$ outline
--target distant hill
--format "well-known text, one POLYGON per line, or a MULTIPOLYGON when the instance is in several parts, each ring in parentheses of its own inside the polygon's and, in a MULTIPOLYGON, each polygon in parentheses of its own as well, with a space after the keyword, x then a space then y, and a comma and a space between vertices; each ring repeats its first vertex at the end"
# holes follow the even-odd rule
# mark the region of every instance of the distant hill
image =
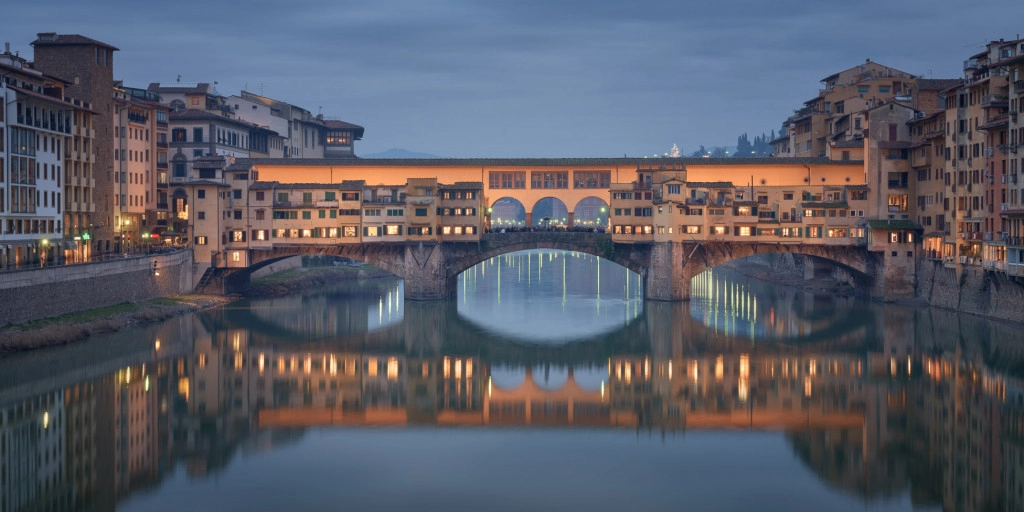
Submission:
POLYGON ((399 148, 393 148, 382 152, 360 155, 362 158, 377 159, 430 159, 443 158, 433 154, 414 152, 399 148))

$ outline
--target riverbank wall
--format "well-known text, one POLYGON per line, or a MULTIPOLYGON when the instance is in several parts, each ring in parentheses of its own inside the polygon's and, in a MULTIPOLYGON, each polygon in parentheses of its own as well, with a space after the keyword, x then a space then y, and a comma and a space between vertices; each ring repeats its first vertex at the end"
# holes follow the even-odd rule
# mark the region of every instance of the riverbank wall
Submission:
POLYGON ((56 316, 92 308, 108 306, 124 302, 134 302, 153 298, 191 293, 193 289, 192 251, 183 250, 175 252, 37 269, 0 273, 0 326, 56 316))
POLYGON ((918 296, 932 306, 949 309, 996 319, 1018 322, 1024 322, 1024 285, 1014 281, 1001 272, 969 267, 958 269, 946 267, 941 260, 922 260, 917 267, 918 296))
MULTIPOLYGON (((939 260, 922 259, 916 263, 916 293, 913 302, 938 308, 951 310, 992 319, 1024 324, 1024 285, 1007 277, 1004 273, 972 267, 948 268, 939 260)), ((813 272, 815 265, 807 266, 803 256, 784 254, 780 255, 768 255, 732 263, 730 267, 752 277, 775 283, 793 286, 813 291, 826 291, 834 293, 852 292, 856 290, 855 278, 848 269, 834 265, 825 265, 827 272, 813 272)))

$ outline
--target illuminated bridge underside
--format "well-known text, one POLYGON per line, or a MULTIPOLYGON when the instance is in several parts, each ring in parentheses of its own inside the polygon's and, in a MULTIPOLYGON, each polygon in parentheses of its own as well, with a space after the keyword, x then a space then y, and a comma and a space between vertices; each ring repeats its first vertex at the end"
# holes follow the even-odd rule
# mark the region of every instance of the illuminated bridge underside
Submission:
POLYGON ((705 270, 732 261, 755 255, 785 253, 799 254, 827 260, 852 270, 864 288, 869 289, 872 296, 885 299, 885 281, 879 255, 869 252, 863 245, 840 245, 721 242, 682 242, 613 243, 609 234, 578 232, 528 232, 484 235, 479 243, 408 243, 275 245, 273 250, 251 250, 251 267, 236 271, 224 280, 225 293, 237 293, 246 290, 252 271, 286 257, 312 254, 345 257, 369 263, 389 272, 404 280, 405 297, 409 299, 442 299, 454 296, 457 290, 456 282, 458 274, 494 256, 530 249, 557 249, 592 254, 609 260, 643 276, 645 298, 656 300, 688 300, 690 296, 690 280, 705 270))

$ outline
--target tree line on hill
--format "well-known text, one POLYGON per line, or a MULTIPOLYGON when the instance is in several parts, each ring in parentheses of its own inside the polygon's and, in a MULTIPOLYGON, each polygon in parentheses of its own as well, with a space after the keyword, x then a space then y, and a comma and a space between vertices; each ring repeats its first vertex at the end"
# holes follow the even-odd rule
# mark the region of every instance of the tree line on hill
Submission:
POLYGON ((773 155, 774 149, 771 143, 777 136, 774 129, 768 134, 755 135, 752 142, 746 132, 738 136, 735 148, 731 151, 727 146, 714 146, 709 149, 702 145, 696 150, 687 156, 697 158, 703 157, 716 158, 721 158, 734 157, 738 158, 761 157, 767 157, 773 155))

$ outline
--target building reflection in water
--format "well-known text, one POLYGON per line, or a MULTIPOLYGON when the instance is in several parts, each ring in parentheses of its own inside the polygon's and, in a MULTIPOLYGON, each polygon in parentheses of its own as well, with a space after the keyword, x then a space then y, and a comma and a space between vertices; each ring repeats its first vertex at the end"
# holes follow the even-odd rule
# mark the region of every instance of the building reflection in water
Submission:
MULTIPOLYGON (((298 438, 310 427, 450 425, 632 429, 671 437, 688 429, 782 429, 795 455, 825 483, 870 499, 909 492, 913 503, 953 510, 1024 509, 1024 387, 1013 368, 1024 340, 1018 329, 942 312, 879 307, 848 332, 817 340, 805 330, 786 331, 797 341, 751 344, 746 328, 726 332, 697 318, 687 304, 649 303, 633 322, 588 341, 553 347, 520 346, 485 336, 450 303, 412 303, 402 306, 400 322, 370 322, 384 288, 336 303, 323 298, 331 312, 311 311, 301 320, 289 315, 307 313, 285 299, 256 300, 244 315, 235 307, 172 320, 158 326, 118 334, 110 342, 0 359, 0 510, 111 510, 128 494, 157 485, 180 465, 195 478, 219 473, 243 445, 270 449, 298 438), (363 319, 359 328, 341 329, 332 318, 363 319), (960 338, 967 331, 980 342, 968 350, 960 338), (276 309, 290 312, 284 317, 265 314, 276 309)), ((747 321, 757 325, 764 299, 749 302, 747 321)))

